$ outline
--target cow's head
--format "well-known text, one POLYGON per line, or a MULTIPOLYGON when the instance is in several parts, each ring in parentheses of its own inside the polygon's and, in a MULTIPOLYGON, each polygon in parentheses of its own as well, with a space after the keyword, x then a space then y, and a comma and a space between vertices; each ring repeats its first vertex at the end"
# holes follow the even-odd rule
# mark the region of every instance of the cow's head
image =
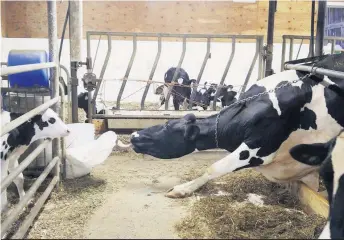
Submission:
POLYGON ((290 149, 291 156, 296 160, 302 163, 313 166, 320 166, 320 174, 323 178, 326 189, 328 193, 328 198, 330 206, 329 217, 328 221, 324 229, 319 238, 322 239, 327 238, 340 239, 344 239, 344 161, 343 157, 344 151, 344 131, 342 130, 339 135, 325 143, 303 144, 298 145, 290 149))
POLYGON ((31 119, 34 125, 35 133, 34 138, 38 139, 51 138, 61 137, 65 137, 69 135, 70 131, 67 126, 58 115, 57 113, 52 110, 53 109, 48 108, 42 115, 37 115, 31 119))
POLYGON ((88 92, 82 92, 84 93, 80 93, 78 96, 78 108, 80 108, 84 109, 85 113, 88 114, 88 92))
POLYGON ((139 153, 147 154, 158 158, 165 159, 177 158, 188 154, 194 151, 196 147, 196 139, 200 132, 200 128, 196 124, 196 118, 194 114, 188 114, 181 119, 175 120, 169 120, 164 124, 160 125, 156 125, 133 133, 131 137, 131 142, 133 146, 134 151, 139 153))

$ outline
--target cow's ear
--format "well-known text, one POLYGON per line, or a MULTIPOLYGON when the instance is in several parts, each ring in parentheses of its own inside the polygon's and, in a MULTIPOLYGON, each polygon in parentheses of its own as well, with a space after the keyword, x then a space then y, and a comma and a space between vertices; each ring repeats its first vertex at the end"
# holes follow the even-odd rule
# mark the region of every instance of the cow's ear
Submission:
POLYGON ((193 124, 188 124, 186 127, 184 135, 184 138, 189 141, 194 141, 196 139, 200 132, 200 128, 197 125, 193 124))
POLYGON ((289 150, 290 153, 293 158, 298 161, 305 164, 313 166, 321 165, 322 162, 327 158, 329 151, 329 145, 325 143, 316 143, 314 144, 300 144, 295 146, 289 150))
POLYGON ((155 94, 158 95, 162 94, 163 93, 163 89, 164 85, 159 86, 155 91, 155 94))
POLYGON ((190 113, 186 115, 185 114, 184 118, 187 122, 188 123, 195 123, 196 121, 196 116, 192 113, 190 113))

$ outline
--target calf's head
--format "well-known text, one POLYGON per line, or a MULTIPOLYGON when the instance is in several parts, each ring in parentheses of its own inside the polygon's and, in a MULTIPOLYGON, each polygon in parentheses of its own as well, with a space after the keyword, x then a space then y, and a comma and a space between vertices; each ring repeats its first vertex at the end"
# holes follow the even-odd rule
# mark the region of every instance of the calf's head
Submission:
POLYGON ((169 159, 181 157, 190 153, 194 151, 196 147, 196 139, 200 132, 200 128, 196 124, 196 118, 194 114, 188 114, 181 119, 168 121, 164 124, 160 125, 156 125, 133 133, 131 137, 131 142, 133 146, 134 151, 138 153, 142 153, 150 155, 158 158, 165 159, 169 159))
POLYGON ((293 158, 298 161, 305 164, 315 166, 320 166, 320 174, 322 177, 328 193, 328 197, 330 208, 328 221, 324 229, 319 238, 325 238, 344 239, 344 158, 344 131, 342 130, 337 136, 325 143, 303 144, 298 145, 290 149, 290 153, 293 158))
POLYGON ((63 137, 68 136, 70 132, 67 126, 58 115, 58 114, 51 109, 49 108, 44 112, 40 115, 38 115, 34 116, 31 120, 31 124, 32 124, 35 132, 33 137, 32 142, 38 139, 50 138, 63 137))

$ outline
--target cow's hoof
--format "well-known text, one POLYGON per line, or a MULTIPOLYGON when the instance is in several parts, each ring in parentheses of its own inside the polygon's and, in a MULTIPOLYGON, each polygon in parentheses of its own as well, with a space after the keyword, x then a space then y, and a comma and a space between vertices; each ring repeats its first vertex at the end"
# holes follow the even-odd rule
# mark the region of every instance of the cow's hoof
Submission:
POLYGON ((182 184, 174 187, 170 189, 166 192, 165 196, 171 198, 185 198, 191 196, 193 192, 189 191, 185 186, 185 185, 182 184))

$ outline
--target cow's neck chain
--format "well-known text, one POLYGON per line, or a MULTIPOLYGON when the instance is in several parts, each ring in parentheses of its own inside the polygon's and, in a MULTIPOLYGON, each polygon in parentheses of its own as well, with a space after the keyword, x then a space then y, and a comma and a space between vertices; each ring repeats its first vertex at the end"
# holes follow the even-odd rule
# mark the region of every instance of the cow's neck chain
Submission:
POLYGON ((275 92, 279 89, 280 89, 289 85, 291 85, 300 81, 302 81, 306 78, 311 76, 313 74, 309 73, 300 78, 296 80, 290 81, 275 88, 252 96, 241 100, 239 100, 221 109, 216 118, 215 129, 215 136, 216 148, 219 148, 218 129, 219 119, 222 112, 229 107, 242 103, 250 101, 259 97, 265 95, 275 92))

